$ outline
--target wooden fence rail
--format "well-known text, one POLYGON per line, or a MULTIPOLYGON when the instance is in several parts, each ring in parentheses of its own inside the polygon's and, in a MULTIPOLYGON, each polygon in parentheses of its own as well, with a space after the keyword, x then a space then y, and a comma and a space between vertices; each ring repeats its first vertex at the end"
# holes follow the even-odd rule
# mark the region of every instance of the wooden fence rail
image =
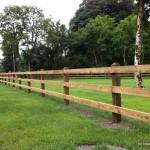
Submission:
POLYGON ((52 70, 42 71, 44 70, 36 71, 30 71, 30 72, 28 71, 24 72, 6 73, 1 73, 1 75, 4 74, 3 75, 7 74, 5 75, 14 75, 12 74, 21 75, 26 75, 30 74, 35 75, 45 74, 50 75, 62 75, 66 74, 73 75, 71 74, 76 75, 80 75, 85 74, 83 75, 90 74, 88 75, 93 74, 108 74, 117 73, 126 74, 138 72, 143 73, 150 73, 150 64, 148 65, 131 66, 120 66, 106 67, 90 68, 74 69, 70 69, 56 70, 52 70))
POLYGON ((45 94, 55 96, 64 99, 64 102, 65 106, 68 106, 70 101, 82 104, 100 109, 107 111, 112 112, 113 117, 112 122, 117 123, 121 122, 121 115, 124 115, 129 117, 147 122, 150 122, 150 113, 147 113, 122 107, 121 104, 121 94, 125 94, 130 95, 147 97, 150 98, 150 89, 147 89, 143 88, 143 89, 127 87, 121 87, 120 76, 119 74, 121 73, 125 74, 137 72, 137 71, 143 73, 150 73, 150 65, 132 66, 125 66, 123 67, 119 66, 115 66, 119 64, 114 63, 112 67, 93 68, 75 69, 71 69, 65 68, 62 70, 56 70, 44 71, 44 70, 28 72, 3 73, 0 73, 0 83, 11 85, 14 87, 18 87, 20 89, 27 89, 28 93, 32 91, 39 92, 43 96, 45 96, 45 94), (111 93, 112 95, 112 105, 83 98, 81 98, 69 95, 69 88, 78 88, 88 90, 93 90, 111 93), (112 78, 112 86, 101 85, 99 84, 95 84, 77 83, 69 82, 69 75, 86 74, 107 74, 111 74, 112 78), (64 76, 64 82, 56 81, 45 80, 45 75, 53 75, 55 74, 59 74, 64 76), (45 85, 47 85, 62 86, 64 89, 64 93, 60 93, 47 90, 45 90, 45 85), (39 88, 32 87, 33 82, 39 83, 42 86, 39 88), (41 79, 31 79, 32 75, 39 75, 41 79), (22 78, 18 77, 21 75, 25 75, 29 78, 22 78), (27 82, 27 85, 23 85, 24 82, 27 82))
POLYGON ((76 88, 88 90, 92 90, 104 92, 111 93, 116 93, 128 95, 138 96, 147 97, 149 98, 150 96, 150 89, 143 88, 143 89, 128 87, 113 86, 109 86, 100 84, 92 84, 82 83, 66 82, 45 80, 32 79, 16 78, 0 77, 0 79, 4 79, 6 78, 8 80, 13 80, 13 79, 22 83, 21 81, 32 82, 33 82, 46 85, 51 85, 64 87, 65 85, 65 87, 76 88))

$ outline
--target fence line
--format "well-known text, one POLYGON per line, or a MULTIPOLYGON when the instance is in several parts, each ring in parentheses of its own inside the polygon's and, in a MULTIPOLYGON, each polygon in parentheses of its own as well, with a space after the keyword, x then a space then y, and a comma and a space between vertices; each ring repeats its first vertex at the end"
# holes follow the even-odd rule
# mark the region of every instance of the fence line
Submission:
POLYGON ((83 98, 76 97, 74 96, 68 95, 61 93, 56 92, 47 90, 43 90, 38 88, 32 87, 30 87, 26 85, 22 85, 15 83, 4 81, 2 82, 5 83, 13 85, 16 85, 14 86, 18 87, 22 86, 21 87, 28 90, 29 89, 36 92, 47 94, 47 95, 59 97, 59 98, 69 100, 73 102, 74 102, 87 105, 88 106, 93 107, 107 111, 112 112, 118 114, 124 115, 135 119, 141 120, 146 122, 150 122, 150 114, 148 113, 143 112, 139 111, 126 108, 115 106, 113 105, 100 102, 98 102, 96 101, 83 98))
POLYGON ((124 94, 137 96, 150 97, 150 89, 143 89, 127 87, 121 87, 121 84, 120 73, 124 74, 128 73, 127 74, 136 72, 145 73, 150 73, 150 65, 132 66, 124 66, 122 67, 115 63, 111 67, 93 68, 75 69, 71 69, 65 68, 62 70, 50 70, 46 71, 42 70, 40 71, 24 72, 4 73, 0 73, 0 82, 5 84, 12 85, 14 86, 12 87, 17 87, 20 89, 27 89, 28 93, 32 92, 30 91, 35 91, 41 93, 42 96, 45 96, 45 94, 55 96, 64 99, 64 102, 65 106, 68 106, 70 101, 82 104, 100 109, 107 111, 112 112, 112 122, 117 123, 121 122, 121 115, 124 115, 129 117, 147 122, 150 122, 150 113, 143 112, 126 108, 122 107, 121 104, 121 94, 124 94), (112 93, 112 105, 83 98, 81 98, 69 95, 69 88, 78 88, 83 89, 100 91, 105 92, 112 93), (109 86, 103 85, 75 83, 69 82, 69 76, 72 75, 79 75, 77 74, 81 75, 86 74, 84 75, 99 74, 111 74, 112 78, 112 86, 109 86), (64 90, 64 93, 61 93, 45 90, 45 85, 49 84, 48 85, 62 86, 64 90), (51 81, 45 80, 45 75, 63 75, 64 79, 64 82, 55 81, 51 81), (32 87, 32 82, 35 82, 40 83, 41 87, 39 88, 32 87), (40 76, 40 80, 35 79, 31 79, 31 75, 38 75, 40 76), (28 79, 20 78, 18 77, 21 75, 26 75, 28 79), (28 85, 22 85, 22 81, 26 81, 28 85), (20 81, 17 84, 16 81, 20 81))

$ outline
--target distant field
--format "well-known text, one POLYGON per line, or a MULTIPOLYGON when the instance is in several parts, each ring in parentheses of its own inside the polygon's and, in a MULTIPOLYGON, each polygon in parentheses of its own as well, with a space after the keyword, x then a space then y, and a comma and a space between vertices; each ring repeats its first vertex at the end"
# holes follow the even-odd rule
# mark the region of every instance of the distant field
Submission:
MULTIPOLYGON (((122 105, 125 107, 130 108, 147 112, 150 112, 150 98, 139 97, 137 96, 122 95, 122 105)), ((94 100, 103 102, 110 103, 112 102, 112 97, 110 93, 99 92, 90 90, 85 90, 72 88, 71 90, 70 88, 70 94, 76 96, 84 98, 86 98, 94 100)), ((111 80, 109 79, 71 79, 70 82, 88 83, 97 84, 107 85, 111 85, 111 80)), ((135 83, 133 79, 122 79, 121 82, 122 82, 122 86, 127 87, 135 87, 135 83)), ((63 92, 63 87, 54 86, 46 85, 46 89, 54 91, 63 92)), ((144 84, 145 88, 150 88, 150 79, 144 79, 144 84)), ((32 86, 36 87, 40 87, 40 84, 36 83, 33 83, 32 86)), ((60 79, 59 79, 60 81, 62 80, 60 79)))
MULTIPOLYGON (((33 92, 29 94, 24 90, 20 90, 15 88, 3 85, 0 85, 0 92, 1 90, 0 99, 0 150, 75 150, 78 145, 96 145, 95 150, 108 150, 107 144, 108 145, 118 146, 133 150, 149 150, 150 146, 147 146, 142 143, 150 143, 150 124, 139 121, 125 117, 123 117, 123 122, 122 126, 125 126, 125 128, 109 128, 104 124, 111 121, 111 113, 87 107, 77 104, 71 103, 70 107, 63 107, 63 100, 53 97, 47 96, 44 98, 41 97, 39 93, 33 92)), ((131 108, 147 112, 150 112, 150 99, 148 98, 139 97, 123 95, 122 98, 122 103, 124 107, 131 108)), ((76 89, 71 89, 70 94, 77 96, 91 99, 108 103, 111 103, 111 94, 86 90, 76 89)), ((100 84, 111 85, 111 80, 107 79, 72 79, 73 82, 78 82, 93 83, 100 84)), ((130 79, 122 79, 122 86, 127 86, 134 87, 134 80, 130 79)), ((46 86, 47 89, 56 91, 63 92, 63 87, 46 86)), ((150 79, 145 79, 144 84, 146 88, 150 88, 150 79)), ((32 85, 39 88, 39 84, 35 83, 32 85)))

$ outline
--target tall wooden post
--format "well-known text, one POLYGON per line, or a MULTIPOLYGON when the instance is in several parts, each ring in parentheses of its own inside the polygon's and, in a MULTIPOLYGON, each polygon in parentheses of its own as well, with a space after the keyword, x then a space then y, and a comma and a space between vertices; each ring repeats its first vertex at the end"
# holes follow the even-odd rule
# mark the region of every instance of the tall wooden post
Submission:
MULTIPOLYGON (((31 81, 27 81, 28 87, 29 87, 28 92, 29 93, 31 93, 31 88, 30 90, 31 85, 31 81)), ((28 79, 30 80, 31 79, 31 75, 28 75, 28 79)))
MULTIPOLYGON (((68 86, 64 86, 64 93, 65 95, 69 95, 69 87, 68 86)), ((66 73, 64 73, 64 82, 69 82, 69 75, 66 73)), ((67 106, 69 105, 69 100, 64 99, 64 105, 67 106)), ((69 68, 65 67, 64 66, 64 70, 69 68)))
MULTIPOLYGON (((112 103, 113 105, 121 107, 121 94, 116 93, 112 93, 112 103)), ((112 86, 120 86, 121 85, 120 76, 119 74, 115 73, 113 73, 112 76, 112 86)), ((120 123, 121 121, 121 115, 120 114, 112 113, 112 122, 115 123, 120 123)), ((113 62, 112 67, 120 66, 120 64, 118 63, 114 63, 113 62)))
MULTIPOLYGON (((45 78, 43 77, 45 77, 44 74, 41 74, 40 79, 41 77, 41 89, 44 90, 45 90, 45 83, 43 82, 45 78)), ((41 92, 41 96, 44 97, 45 97, 45 93, 41 92)), ((43 69, 40 70, 43 71, 43 69)))

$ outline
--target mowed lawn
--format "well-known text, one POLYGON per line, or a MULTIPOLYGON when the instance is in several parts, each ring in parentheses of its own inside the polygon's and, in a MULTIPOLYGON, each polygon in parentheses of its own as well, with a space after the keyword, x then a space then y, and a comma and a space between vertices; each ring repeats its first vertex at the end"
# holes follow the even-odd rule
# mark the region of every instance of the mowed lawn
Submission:
MULTIPOLYGON (((63 107, 63 100, 53 97, 47 96, 42 98, 39 93, 33 92, 29 94, 25 90, 21 90, 1 84, 0 87, 1 94, 0 95, 0 150, 74 150, 80 145, 96 145, 95 150, 102 150, 109 149, 106 145, 111 145, 125 148, 133 150, 150 150, 150 145, 145 143, 150 143, 150 124, 135 120, 127 117, 123 117, 123 125, 119 128, 109 128, 106 124, 107 122, 111 122, 111 113, 91 108, 77 104, 71 103, 69 107, 63 107)), ((131 108, 147 112, 150 112, 150 99, 141 97, 130 96, 122 95, 122 104, 124 107, 131 108)), ((70 94, 73 95, 87 98, 108 103, 111 103, 111 94, 86 90, 76 89, 71 89, 70 94)), ((73 79, 72 82, 80 82, 101 84, 105 84, 110 85, 112 80, 92 79, 73 79)), ((128 86, 133 87, 134 83, 133 79, 125 79, 121 82, 123 86, 128 86)), ((45 88, 56 91, 61 92, 64 90, 60 87, 46 86, 45 88)), ((150 80, 145 78, 144 82, 146 87, 150 88, 150 80)), ((39 85, 34 82, 33 86, 39 87, 39 85)))

